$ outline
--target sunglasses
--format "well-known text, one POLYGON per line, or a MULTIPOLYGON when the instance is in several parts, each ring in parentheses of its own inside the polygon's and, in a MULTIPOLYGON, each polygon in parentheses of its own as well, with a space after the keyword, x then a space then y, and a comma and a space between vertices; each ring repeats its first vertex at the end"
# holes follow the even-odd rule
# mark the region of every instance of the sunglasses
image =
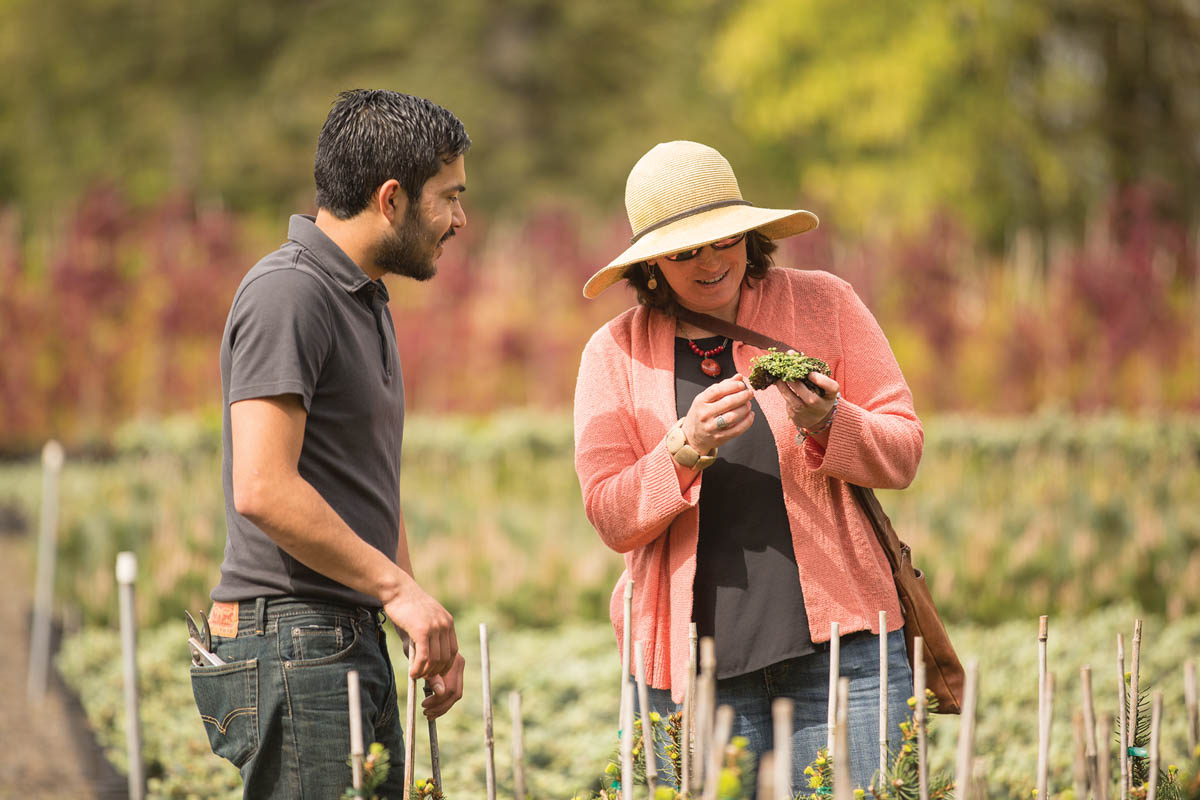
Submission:
POLYGON ((678 262, 687 261, 693 259, 702 251, 705 246, 710 246, 715 250, 722 250, 730 248, 736 245, 745 238, 746 233, 744 232, 734 236, 712 242, 710 245, 703 245, 692 249, 680 251, 663 256, 667 261, 678 262))

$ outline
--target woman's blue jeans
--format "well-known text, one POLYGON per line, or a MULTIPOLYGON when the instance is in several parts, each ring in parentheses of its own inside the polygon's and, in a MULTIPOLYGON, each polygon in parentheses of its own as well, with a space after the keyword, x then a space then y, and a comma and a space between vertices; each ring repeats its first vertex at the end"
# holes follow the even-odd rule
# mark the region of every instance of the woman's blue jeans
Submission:
MULTIPOLYGON (((795 701, 792 740, 792 795, 808 786, 803 770, 816 758, 817 750, 827 745, 828 731, 829 650, 825 645, 818 652, 780 662, 750 673, 717 681, 717 704, 731 706, 735 712, 733 735, 747 737, 750 750, 756 755, 775 750, 771 702, 782 696, 795 701)), ((849 708, 849 741, 851 776, 855 787, 867 788, 879 766, 879 639, 873 634, 854 634, 840 642, 840 675, 850 679, 849 708)), ((888 634, 888 706, 889 748, 894 752, 900 740, 899 724, 912 714, 907 702, 913 691, 912 675, 907 659, 903 629, 888 634)), ((666 690, 650 689, 650 708, 664 715, 679 710, 666 690)), ((671 773, 664 769, 664 756, 659 755, 660 775, 671 773)))
POLYGON ((237 637, 213 637, 213 650, 226 665, 191 667, 193 693, 213 751, 240 769, 246 799, 339 799, 351 782, 347 672, 358 670, 364 743, 381 742, 390 750, 391 768, 387 781, 375 791, 381 796, 398 798, 403 794, 404 750, 394 675, 380 622, 371 610, 292 598, 261 598, 240 603, 237 637))

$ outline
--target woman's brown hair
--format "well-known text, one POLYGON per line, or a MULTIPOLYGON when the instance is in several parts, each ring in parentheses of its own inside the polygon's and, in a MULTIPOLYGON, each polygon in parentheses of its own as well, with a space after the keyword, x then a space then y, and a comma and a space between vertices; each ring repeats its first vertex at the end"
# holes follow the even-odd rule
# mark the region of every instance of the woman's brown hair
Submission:
MULTIPOLYGON (((654 273, 645 260, 628 266, 622 276, 635 289, 639 303, 664 312, 673 316, 678 306, 677 298, 664 276, 657 274, 657 285, 655 289, 650 289, 648 284, 650 276, 654 273)), ((750 230, 746 236, 747 267, 743 280, 743 286, 753 286, 752 281, 762 279, 773 264, 772 254, 777 248, 777 243, 755 230, 750 230)))

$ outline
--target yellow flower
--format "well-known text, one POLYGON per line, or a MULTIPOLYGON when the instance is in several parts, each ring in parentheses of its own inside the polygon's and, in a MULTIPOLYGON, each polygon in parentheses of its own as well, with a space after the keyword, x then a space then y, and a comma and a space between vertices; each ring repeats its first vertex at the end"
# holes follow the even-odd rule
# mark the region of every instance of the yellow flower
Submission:
POLYGON ((804 774, 810 776, 815 774, 812 765, 805 767, 804 774))

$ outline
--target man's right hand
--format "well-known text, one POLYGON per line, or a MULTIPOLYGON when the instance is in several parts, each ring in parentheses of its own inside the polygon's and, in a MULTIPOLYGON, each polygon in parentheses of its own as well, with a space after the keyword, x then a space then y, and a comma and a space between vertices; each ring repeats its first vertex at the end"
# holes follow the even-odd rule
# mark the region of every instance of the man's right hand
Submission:
POLYGON ((459 650, 452 617, 434 598, 421 589, 411 577, 406 575, 406 585, 397 595, 383 604, 383 610, 394 624, 408 635, 411 641, 411 653, 408 673, 410 678, 431 678, 445 674, 454 664, 459 650))

